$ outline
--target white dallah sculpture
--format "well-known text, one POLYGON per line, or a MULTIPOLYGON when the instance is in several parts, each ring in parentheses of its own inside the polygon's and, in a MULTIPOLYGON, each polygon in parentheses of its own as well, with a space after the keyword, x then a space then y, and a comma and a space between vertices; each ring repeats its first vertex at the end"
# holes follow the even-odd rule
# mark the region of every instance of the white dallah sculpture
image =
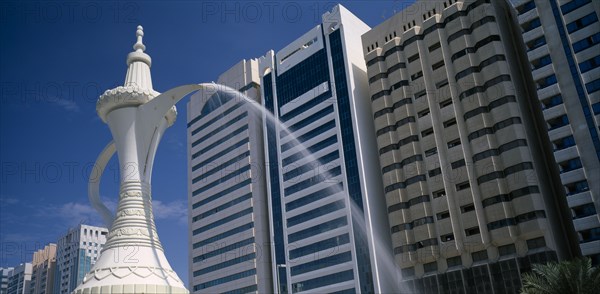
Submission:
POLYGON ((150 71, 151 59, 144 51, 146 46, 142 43, 143 27, 137 26, 137 41, 133 47, 135 51, 130 53, 127 58, 128 68, 124 86, 106 91, 97 101, 97 111, 102 121, 108 124, 114 140, 109 143, 99 156, 89 183, 89 197, 94 207, 98 210, 109 227, 109 231, 105 245, 98 260, 79 286, 74 290, 74 294, 101 293, 109 294, 134 293, 189 293, 178 276, 172 269, 167 260, 157 234, 152 211, 151 178, 154 158, 159 143, 165 130, 174 123, 177 115, 175 103, 191 92, 212 86, 210 84, 188 85, 177 87, 161 94, 153 89, 150 71), (118 207, 114 216, 99 199, 99 188, 100 178, 109 160, 116 151, 118 155, 120 172, 120 187, 118 207))

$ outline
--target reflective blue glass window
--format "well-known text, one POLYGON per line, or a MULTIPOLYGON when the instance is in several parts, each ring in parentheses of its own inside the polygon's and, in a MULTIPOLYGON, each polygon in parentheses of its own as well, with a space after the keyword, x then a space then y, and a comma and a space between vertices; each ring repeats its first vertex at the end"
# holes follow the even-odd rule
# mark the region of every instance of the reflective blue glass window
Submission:
POLYGON ((598 55, 583 62, 579 63, 580 72, 583 73, 587 72, 600 66, 600 55, 598 55))
POLYGON ((347 224, 347 218, 344 216, 306 229, 288 235, 288 242, 291 243, 328 231, 341 227, 346 226, 347 224))
POLYGON ((344 200, 340 200, 333 202, 311 210, 298 215, 287 219, 287 227, 291 227, 316 218, 330 213, 341 209, 345 207, 344 200))
POLYGON ((241 233, 254 227, 254 223, 252 222, 247 224, 246 224, 225 232, 203 240, 199 242, 194 243, 193 245, 193 249, 196 249, 209 244, 213 243, 217 241, 233 235, 241 233))
POLYGON ((597 44, 600 43, 600 33, 596 33, 596 34, 590 36, 579 41, 575 42, 572 44, 574 52, 577 53, 597 44))
POLYGON ((292 291, 293 293, 310 290, 328 285, 339 283, 346 281, 352 280, 354 277, 352 269, 346 271, 340 272, 323 276, 300 282, 294 283, 292 285, 292 291))
POLYGON ((568 24, 567 25, 567 29, 568 33, 572 33, 581 29, 589 25, 598 21, 598 19, 595 11, 583 17, 568 24))
POLYGON ((566 14, 582 6, 591 2, 591 0, 573 0, 571 1, 566 3, 562 5, 561 6, 560 8, 562 12, 562 14, 566 14))
POLYGON ((216 286, 221 284, 240 279, 251 276, 256 274, 256 269, 252 269, 250 270, 249 270, 234 274, 221 278, 209 281, 196 285, 193 287, 194 291, 199 291, 199 290, 207 288, 216 286))
POLYGON ((293 276, 317 270, 328 267, 334 266, 342 263, 351 261, 352 259, 351 252, 345 252, 343 253, 337 254, 329 256, 315 260, 296 266, 291 267, 291 275, 293 276))
POLYGON ((294 249, 289 251, 289 258, 293 259, 311 254, 314 254, 318 252, 332 248, 335 248, 342 245, 349 243, 349 236, 347 233, 331 238, 327 239, 308 245, 294 249))
POLYGON ((251 207, 236 213, 232 214, 231 214, 208 225, 201 227, 197 229, 193 230, 193 235, 196 235, 217 227, 223 225, 236 219, 252 213, 253 209, 251 207))
POLYGON ((254 244, 254 238, 252 237, 226 246, 220 247, 217 249, 201 255, 194 257, 193 260, 194 263, 203 261, 203 260, 220 255, 227 252, 237 249, 243 248, 249 245, 254 244))

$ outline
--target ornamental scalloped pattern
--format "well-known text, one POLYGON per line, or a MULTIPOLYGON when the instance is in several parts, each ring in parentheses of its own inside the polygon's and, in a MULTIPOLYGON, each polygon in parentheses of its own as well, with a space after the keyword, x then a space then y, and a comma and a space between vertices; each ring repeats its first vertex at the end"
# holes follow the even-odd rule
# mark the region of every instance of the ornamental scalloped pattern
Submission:
POLYGON ((96 109, 103 121, 106 122, 106 115, 112 110, 117 107, 132 106, 137 106, 146 103, 159 94, 157 91, 130 86, 119 86, 119 87, 105 91, 100 97, 97 102, 96 109))
POLYGON ((181 281, 178 277, 174 271, 161 268, 145 266, 123 266, 121 267, 115 267, 99 269, 95 270, 91 272, 86 275, 83 282, 86 283, 89 279, 93 278, 99 281, 111 276, 116 278, 121 279, 125 278, 131 275, 135 275, 141 278, 145 279, 153 275, 161 279, 165 279, 169 278, 181 283, 181 281))
POLYGON ((148 229, 136 228, 122 228, 110 232, 108 236, 110 238, 114 237, 129 236, 143 236, 150 237, 150 235, 148 229))
POLYGON ((121 198, 134 197, 142 197, 142 193, 139 191, 127 191, 120 194, 121 198))
POLYGON ((124 209, 120 211, 119 211, 118 215, 119 217, 132 216, 146 216, 145 210, 143 209, 124 209))

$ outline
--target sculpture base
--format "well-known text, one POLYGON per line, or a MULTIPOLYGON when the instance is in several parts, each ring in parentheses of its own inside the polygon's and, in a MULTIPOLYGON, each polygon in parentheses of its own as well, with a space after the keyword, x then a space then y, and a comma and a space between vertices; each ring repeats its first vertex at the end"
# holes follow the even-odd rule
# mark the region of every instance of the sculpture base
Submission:
POLYGON ((126 246, 122 247, 108 248, 103 250, 99 259, 88 274, 85 277, 83 281, 71 294, 114 294, 135 293, 156 294, 161 293, 184 294, 189 293, 177 275, 177 273, 171 269, 162 250, 154 248, 139 246, 126 246))
POLYGON ((88 288, 77 289, 71 293, 74 294, 129 294, 133 293, 156 294, 187 294, 189 293, 187 289, 178 287, 161 285, 141 284, 129 284, 127 285, 113 285, 99 286, 88 288))

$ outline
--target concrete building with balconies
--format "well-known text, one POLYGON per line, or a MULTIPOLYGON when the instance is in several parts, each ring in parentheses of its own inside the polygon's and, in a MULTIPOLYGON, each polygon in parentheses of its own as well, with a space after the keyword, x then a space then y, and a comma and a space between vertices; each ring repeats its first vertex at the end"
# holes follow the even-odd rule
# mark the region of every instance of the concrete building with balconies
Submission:
POLYGON ((532 263, 566 259, 580 254, 557 167, 553 162, 554 157, 530 69, 515 12, 506 0, 440 1, 418 1, 371 30, 362 36, 364 56, 367 66, 371 102, 389 222, 396 263, 401 269, 401 279, 407 287, 426 293, 437 293, 441 290, 459 293, 516 293, 521 285, 521 273, 530 270, 532 263))
POLYGON ((554 160, 559 168, 561 181, 565 190, 568 204, 571 210, 574 225, 578 235, 582 254, 591 258, 594 265, 600 265, 600 186, 600 99, 600 24, 598 20, 600 13, 600 2, 589 0, 510 0, 518 12, 518 18, 540 104, 542 108, 554 154, 554 160))

